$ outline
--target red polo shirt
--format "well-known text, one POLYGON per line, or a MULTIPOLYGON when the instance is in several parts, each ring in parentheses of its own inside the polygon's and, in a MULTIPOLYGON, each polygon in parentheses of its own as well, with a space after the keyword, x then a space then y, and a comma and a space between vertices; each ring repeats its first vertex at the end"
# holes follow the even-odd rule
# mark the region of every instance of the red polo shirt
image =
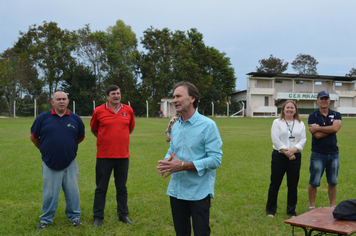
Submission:
POLYGON ((129 151, 130 131, 134 129, 135 125, 134 115, 133 110, 129 105, 122 104, 118 112, 116 113, 109 107, 107 102, 95 109, 91 119, 90 125, 92 130, 98 131, 97 138, 97 158, 130 158, 129 151))

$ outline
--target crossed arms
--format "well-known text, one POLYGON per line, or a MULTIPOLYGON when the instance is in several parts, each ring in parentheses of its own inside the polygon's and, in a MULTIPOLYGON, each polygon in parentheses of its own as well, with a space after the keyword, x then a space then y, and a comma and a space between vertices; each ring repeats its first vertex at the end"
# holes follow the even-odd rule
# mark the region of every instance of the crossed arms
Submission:
POLYGON ((337 133, 340 129, 342 125, 342 122, 339 120, 334 120, 332 125, 330 126, 320 126, 317 124, 309 125, 309 130, 314 137, 318 139, 325 137, 331 134, 337 133))

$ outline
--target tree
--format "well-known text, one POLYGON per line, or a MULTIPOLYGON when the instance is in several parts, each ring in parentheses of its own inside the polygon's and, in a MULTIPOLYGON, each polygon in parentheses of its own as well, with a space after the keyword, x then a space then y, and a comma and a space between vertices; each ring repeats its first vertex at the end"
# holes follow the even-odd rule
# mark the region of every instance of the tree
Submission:
POLYGON ((142 85, 145 89, 147 94, 151 94, 152 113, 153 117, 157 112, 156 105, 162 97, 171 96, 173 85, 182 80, 194 83, 204 95, 211 83, 212 78, 207 69, 211 62, 211 56, 209 51, 202 40, 203 36, 195 29, 185 32, 181 31, 171 32, 167 27, 161 30, 155 29, 152 26, 144 32, 144 37, 140 40, 146 50, 141 55, 140 67, 142 75, 142 85))
POLYGON ((307 75, 318 75, 316 66, 319 62, 313 57, 309 55, 300 53, 300 54, 297 55, 295 60, 290 64, 292 64, 292 68, 300 74, 307 75))
POLYGON ((49 97, 51 97, 53 92, 56 91, 60 84, 60 82, 64 80, 65 76, 64 72, 68 67, 70 63, 74 61, 74 59, 71 54, 75 50, 74 35, 67 30, 60 29, 55 22, 43 22, 43 25, 38 26, 34 25, 30 26, 28 32, 20 32, 21 36, 15 46, 16 52, 27 52, 30 54, 30 58, 36 63, 38 68, 41 69, 43 75, 46 83, 49 89, 49 97))
POLYGON ((259 59, 260 67, 256 67, 258 73, 266 73, 277 74, 282 73, 287 70, 288 66, 289 63, 287 62, 284 63, 284 60, 274 57, 273 58, 273 54, 270 54, 270 56, 268 59, 264 59, 260 60, 259 59))
POLYGON ((226 53, 221 53, 216 49, 210 46, 209 50, 212 56, 212 62, 210 68, 209 73, 212 77, 212 82, 204 96, 200 100, 199 106, 202 112, 202 114, 206 114, 208 112, 207 108, 210 107, 211 102, 218 102, 222 106, 224 111, 226 111, 226 103, 229 99, 229 94, 233 93, 235 88, 236 84, 235 85, 236 78, 234 74, 234 69, 231 64, 230 58, 226 57, 226 53))
POLYGON ((174 49, 172 48, 173 38, 172 32, 167 27, 161 30, 155 29, 152 26, 144 31, 144 35, 141 39, 141 43, 146 50, 140 56, 140 71, 142 75, 141 79, 142 81, 142 88, 144 88, 145 93, 150 95, 150 99, 152 100, 152 116, 156 115, 156 105, 162 97, 169 95, 175 82, 173 71, 173 55, 174 49))
POLYGON ((107 70, 107 74, 105 80, 105 85, 107 86, 112 84, 116 84, 121 88, 122 94, 122 100, 126 102, 133 99, 136 95, 137 91, 137 78, 135 73, 135 69, 137 66, 137 58, 139 53, 137 49, 137 42, 136 34, 132 31, 131 26, 126 25, 122 20, 118 20, 114 26, 108 27, 107 32, 105 51, 107 70))
MULTIPOLYGON (((72 63, 69 69, 66 73, 67 75, 64 82, 62 86, 63 91, 68 92, 68 97, 71 101, 71 102, 75 101, 76 107, 76 113, 82 116, 87 116, 92 115, 93 111, 93 100, 99 101, 99 98, 97 92, 96 83, 96 79, 90 67, 79 64, 72 63)), ((73 110, 72 103, 67 107, 73 110)))
POLYGON ((105 32, 101 31, 92 32, 88 23, 84 28, 80 29, 76 32, 77 36, 76 45, 76 52, 78 57, 77 60, 81 63, 91 66, 92 71, 96 81, 97 93, 100 94, 102 93, 102 88, 103 70, 105 63, 105 46, 106 36, 107 36, 105 32))
POLYGON ((350 73, 344 75, 347 77, 356 77, 356 68, 352 68, 349 72, 350 73))
POLYGON ((150 94, 152 106, 152 115, 156 114, 155 104, 159 102, 162 97, 172 95, 174 84, 180 81, 187 81, 196 85, 200 92, 200 102, 198 108, 204 115, 204 110, 212 101, 216 101, 220 99, 226 101, 227 95, 232 91, 235 86, 235 80, 234 71, 231 66, 230 59, 225 57, 225 53, 221 53, 216 49, 207 47, 203 40, 203 35, 194 28, 186 32, 180 31, 172 32, 167 28, 159 30, 152 27, 144 31, 144 37, 140 40, 146 50, 141 55, 140 67, 142 75, 142 87, 146 89, 146 94, 150 94))
POLYGON ((0 63, 0 89, 4 95, 5 100, 9 111, 10 116, 14 116, 14 102, 17 101, 16 111, 18 110, 21 104, 22 98, 23 93, 28 89, 36 82, 37 78, 37 71, 34 67, 33 64, 26 54, 20 54, 16 53, 14 49, 7 49, 1 56, 0 63))
MULTIPOLYGON (((182 60, 185 66, 184 70, 185 70, 189 73, 186 73, 186 81, 192 82, 199 90, 201 98, 204 98, 207 93, 209 88, 213 82, 213 77, 211 73, 211 70, 213 62, 212 54, 208 47, 205 44, 203 40, 203 34, 197 31, 198 30, 194 28, 186 32, 187 36, 184 44, 187 50, 186 57, 182 60)), ((203 104, 199 104, 199 108, 200 106, 203 104)))

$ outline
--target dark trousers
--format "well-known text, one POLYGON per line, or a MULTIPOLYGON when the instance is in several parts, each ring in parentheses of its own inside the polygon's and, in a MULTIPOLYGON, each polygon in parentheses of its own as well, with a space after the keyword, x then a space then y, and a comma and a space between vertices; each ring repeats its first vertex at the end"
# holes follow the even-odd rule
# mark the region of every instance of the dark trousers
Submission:
POLYGON ((275 215, 277 208, 277 204, 278 192, 283 179, 285 173, 287 173, 287 184, 288 188, 287 205, 287 214, 292 215, 296 215, 295 209, 297 202, 297 188, 299 180, 301 163, 301 153, 295 153, 296 159, 291 161, 284 154, 274 150, 272 154, 271 169, 271 182, 269 188, 267 204, 266 209, 267 214, 275 215))
POLYGON ((128 173, 129 165, 129 158, 97 158, 96 167, 96 188, 95 193, 93 213, 94 213, 94 218, 104 219, 104 211, 107 191, 110 178, 113 169, 114 175, 116 190, 117 212, 119 218, 123 217, 128 215, 127 196, 127 190, 126 185, 128 173))
POLYGON ((191 236, 191 225, 190 218, 192 217, 193 228, 194 234, 196 236, 206 235, 210 235, 209 216, 210 212, 211 200, 209 194, 207 197, 201 200, 196 201, 192 201, 182 200, 172 197, 170 197, 170 201, 173 219, 175 231, 177 236, 191 236))

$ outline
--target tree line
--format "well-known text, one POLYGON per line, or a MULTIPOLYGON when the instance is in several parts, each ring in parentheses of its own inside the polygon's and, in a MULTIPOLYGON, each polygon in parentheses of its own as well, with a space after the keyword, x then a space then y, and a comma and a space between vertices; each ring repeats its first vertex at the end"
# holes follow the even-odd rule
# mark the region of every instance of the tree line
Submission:
MULTIPOLYGON (((51 109, 50 100, 53 93, 58 90, 66 91, 70 100, 76 102, 76 113, 84 116, 93 114, 93 100, 98 106, 106 101, 105 88, 112 83, 120 86, 122 93, 122 102, 126 103, 130 102, 137 116, 146 116, 146 101, 149 102, 150 116, 156 116, 161 108, 158 104, 161 98, 173 96, 172 86, 179 81, 188 81, 194 83, 200 91, 200 100, 198 108, 202 114, 211 114, 211 101, 215 104, 214 108, 216 114, 226 114, 227 102, 231 111, 235 112, 239 110, 240 106, 237 102, 229 100, 229 95, 235 91, 236 81, 235 73, 229 58, 225 53, 204 44, 203 34, 194 28, 187 31, 172 31, 168 28, 156 29, 151 26, 143 32, 143 36, 138 40, 130 26, 125 24, 122 20, 117 20, 114 26, 110 26, 104 31, 92 31, 89 24, 77 30, 71 31, 59 28, 56 22, 45 22, 41 25, 31 25, 27 31, 19 33, 19 37, 12 47, 0 53, 0 115, 14 115, 14 104, 16 104, 16 115, 23 116, 33 116, 35 98, 37 102, 37 114, 51 109), (144 51, 137 50, 140 43, 144 51)), ((312 56, 300 53, 291 64, 293 69, 300 74, 317 75, 317 66, 319 62, 312 56)), ((256 67, 256 72, 278 74, 287 70, 289 63, 272 55, 268 58, 257 61, 261 64, 256 67)), ((352 68, 345 76, 356 77, 356 69, 352 68)), ((69 109, 74 109, 70 103, 69 109)))
MULTIPOLYGON (((305 75, 318 75, 317 70, 317 66, 319 63, 315 58, 310 55, 301 53, 296 56, 295 60, 291 63, 292 67, 298 74, 305 75)), ((277 74, 282 73, 288 69, 289 62, 284 62, 284 60, 279 58, 274 57, 272 53, 269 58, 259 60, 260 66, 256 66, 256 71, 260 73, 264 73, 277 74)), ((344 75, 347 77, 356 77, 356 68, 352 68, 348 73, 344 75)))
POLYGON ((106 101, 105 88, 111 84, 116 84, 122 89, 122 102, 131 104, 137 116, 146 115, 146 100, 150 105, 150 115, 155 116, 160 108, 158 104, 162 97, 172 96, 172 88, 174 84, 182 80, 194 83, 200 92, 199 112, 209 114, 209 105, 213 102, 220 103, 222 112, 226 107, 226 102, 229 102, 229 95, 234 91, 236 84, 234 69, 225 53, 205 44, 202 33, 193 28, 187 31, 172 31, 167 28, 161 29, 149 28, 145 30, 140 42, 145 51, 138 51, 138 45, 139 41, 129 25, 125 24, 122 20, 118 20, 115 25, 108 27, 106 31, 92 31, 89 24, 80 29, 72 31, 60 28, 56 22, 44 22, 40 25, 31 25, 27 32, 21 32, 13 47, 9 48, 0 54, 0 114, 7 114, 14 115, 14 101, 18 110, 16 115, 29 116, 33 115, 33 100, 36 99, 38 114, 51 108, 50 101, 53 93, 58 90, 66 91, 70 100, 76 102, 76 113, 80 115, 91 115, 93 111, 93 99, 98 106, 106 101))

